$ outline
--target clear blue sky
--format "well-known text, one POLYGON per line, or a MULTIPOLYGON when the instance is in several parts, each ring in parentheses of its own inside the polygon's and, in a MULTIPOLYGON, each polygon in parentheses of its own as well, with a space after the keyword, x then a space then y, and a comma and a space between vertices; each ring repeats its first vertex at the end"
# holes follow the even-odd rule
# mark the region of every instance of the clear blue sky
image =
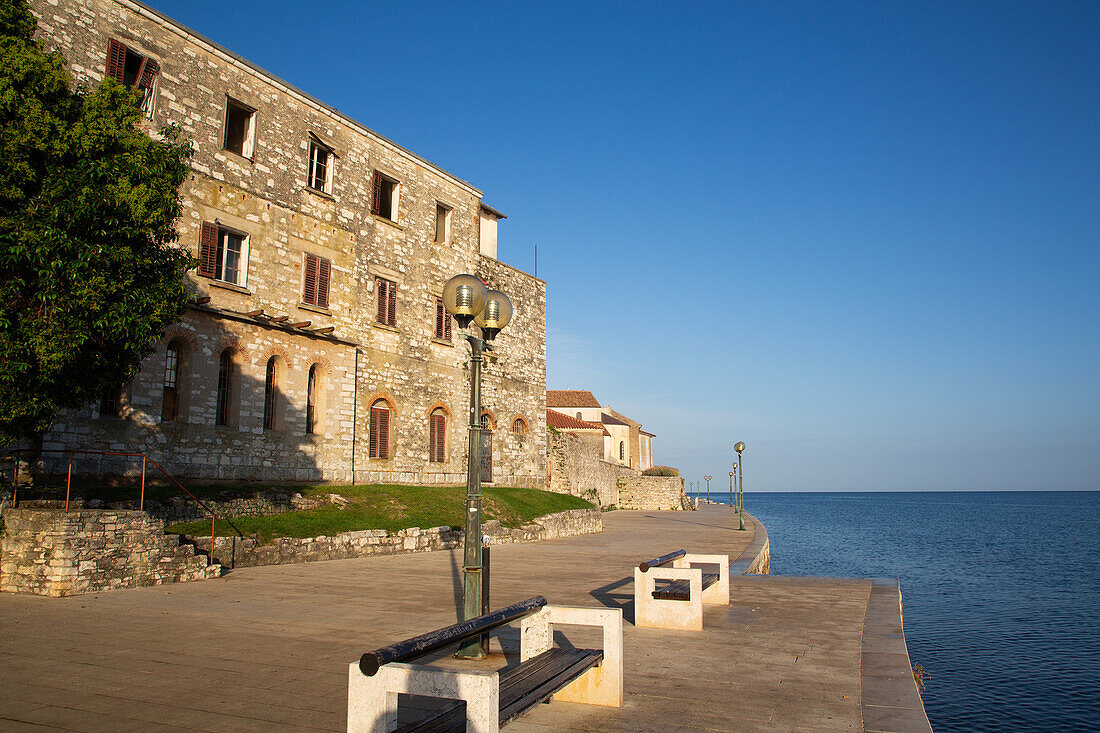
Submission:
POLYGON ((708 472, 725 480, 735 440, 747 441, 745 490, 1098 489, 1100 464, 1100 3, 1090 2, 893 3, 392 3, 153 0, 154 6, 486 191, 485 201, 510 216, 501 226, 500 258, 530 272, 537 243, 539 276, 548 280, 549 387, 586 389, 657 434, 654 457, 696 481, 708 472))

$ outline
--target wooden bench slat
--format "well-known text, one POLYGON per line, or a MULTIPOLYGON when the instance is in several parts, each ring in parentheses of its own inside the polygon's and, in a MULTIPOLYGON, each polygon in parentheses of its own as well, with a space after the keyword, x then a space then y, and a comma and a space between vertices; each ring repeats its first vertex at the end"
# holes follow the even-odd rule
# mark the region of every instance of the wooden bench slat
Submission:
MULTIPOLYGON (((501 671, 499 677, 499 724, 503 725, 529 708, 546 700, 589 668, 599 663, 603 656, 602 651, 585 649, 577 650, 554 648, 519 665, 501 671)), ((465 705, 457 701, 419 720, 400 726, 394 733, 448 733, 465 731, 465 705)))
MULTIPOLYGON (((690 600, 690 584, 688 580, 678 580, 672 582, 660 589, 654 590, 652 594, 654 598, 665 600, 681 600, 685 601, 690 600)), ((702 573, 702 590, 707 588, 719 581, 719 574, 713 573, 702 573)))

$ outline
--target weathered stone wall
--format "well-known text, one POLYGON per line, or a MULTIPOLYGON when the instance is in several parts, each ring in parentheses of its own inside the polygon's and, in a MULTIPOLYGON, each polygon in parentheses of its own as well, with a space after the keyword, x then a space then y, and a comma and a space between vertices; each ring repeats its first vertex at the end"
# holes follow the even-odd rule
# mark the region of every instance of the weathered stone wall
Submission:
POLYGON ((178 536, 163 534, 163 523, 137 511, 79 509, 66 512, 59 508, 8 507, 3 511, 4 531, 0 543, 0 590, 51 596, 65 596, 104 590, 218 577, 221 566, 209 565, 206 557, 194 555, 194 546, 180 543, 178 536))
MULTIPOLYGON (((229 568, 284 564, 452 549, 462 546, 465 531, 441 527, 423 529, 413 527, 390 534, 385 530, 362 530, 344 533, 332 537, 296 538, 281 538, 263 546, 251 538, 219 537, 215 539, 215 560, 229 568)), ((542 540, 600 532, 603 528, 601 511, 597 508, 564 511, 536 518, 532 523, 519 528, 504 528, 495 519, 483 523, 483 534, 489 537, 487 544, 495 545, 542 540)), ((197 536, 187 539, 205 553, 210 547, 210 538, 197 536)))
POLYGON ((216 221, 249 236, 244 281, 233 286, 191 273, 188 278, 196 295, 210 298, 170 331, 127 390, 121 419, 99 415, 97 407, 66 413, 42 441, 45 449, 123 449, 148 453, 174 475, 192 478, 462 484, 465 478, 469 350, 456 328, 451 342, 434 338, 435 302, 448 278, 463 271, 477 274, 509 294, 516 310, 512 325, 501 334, 497 361, 486 369, 485 406, 497 417, 498 431, 494 438, 495 483, 545 487, 545 283, 480 253, 481 191, 150 9, 124 0, 31 0, 44 43, 62 52, 78 82, 93 85, 105 78, 107 41, 113 38, 160 63, 147 130, 178 122, 193 143, 192 174, 183 185, 179 245, 198 255, 201 223, 216 221), (222 148, 227 97, 254 108, 254 153, 248 159, 222 148), (183 345, 180 421, 161 421, 165 348, 172 339, 183 345), (229 426, 214 426, 219 354, 227 348, 233 350, 240 381, 229 426), (331 260, 330 305, 323 309, 302 303, 303 258, 308 252, 331 260), (318 193, 307 186, 307 156, 312 137, 335 150, 331 193, 318 193), (390 405, 390 455, 369 459, 369 407, 379 399, 390 405), (286 415, 273 430, 263 428, 265 365, 273 355, 280 360, 279 398, 286 415), (397 212, 393 220, 371 214, 371 182, 375 169, 398 182, 397 212), (306 434, 306 382, 311 365, 322 372, 319 434, 306 434), (428 415, 438 406, 448 415, 443 463, 428 462, 428 415), (375 321, 378 277, 397 283, 396 326, 375 321), (434 242, 437 202, 451 209, 449 241, 434 242), (505 435, 517 415, 531 428, 525 440, 505 435))
MULTIPOLYGON (((313 509, 330 504, 345 505, 347 500, 336 494, 305 497, 298 493, 282 493, 275 491, 258 491, 249 496, 241 496, 225 499, 203 499, 203 506, 186 496, 172 497, 162 501, 146 500, 142 506, 144 512, 168 525, 179 522, 188 522, 203 519, 210 519, 211 515, 206 506, 220 518, 253 517, 270 516, 287 512, 313 509)), ((138 499, 106 503, 102 501, 77 499, 80 504, 89 508, 135 511, 139 509, 138 499)))
POLYGON ((695 506, 687 497, 684 488, 684 481, 682 477, 639 476, 620 477, 619 482, 619 508, 624 509, 653 510, 694 510, 695 506))
POLYGON ((549 490, 560 493, 571 494, 599 504, 602 507, 618 506, 620 502, 619 493, 619 478, 632 477, 637 473, 629 467, 601 460, 602 445, 598 446, 582 438, 567 433, 548 431, 547 443, 550 463, 549 476, 549 490))

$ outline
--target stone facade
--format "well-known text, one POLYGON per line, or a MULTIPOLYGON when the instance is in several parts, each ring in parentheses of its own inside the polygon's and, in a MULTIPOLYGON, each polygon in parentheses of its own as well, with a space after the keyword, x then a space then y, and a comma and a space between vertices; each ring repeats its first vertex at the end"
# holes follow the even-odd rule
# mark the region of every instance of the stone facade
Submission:
POLYGON ((598 504, 604 508, 619 506, 619 478, 636 476, 634 470, 616 463, 607 462, 602 459, 602 439, 598 445, 580 436, 566 432, 550 431, 548 435, 549 473, 549 490, 577 496, 598 504))
MULTIPOLYGON (((268 544, 261 544, 250 538, 219 537, 215 539, 215 559, 230 568, 285 564, 453 549, 463 546, 465 531, 442 527, 423 529, 414 527, 390 533, 385 530, 358 530, 330 537, 296 538, 279 538, 268 544)), ((597 508, 571 510, 543 516, 520 528, 505 528, 496 520, 486 521, 482 526, 484 535, 489 538, 485 545, 495 545, 551 539, 600 532, 603 528, 601 511, 597 508)), ((195 536, 187 539, 203 552, 208 552, 211 538, 195 536)))
POLYGON ((193 545, 180 543, 179 536, 163 534, 163 523, 137 511, 78 509, 65 512, 59 507, 8 507, 3 511, 4 532, 0 542, 0 591, 27 593, 58 597, 113 589, 219 577, 220 565, 209 565, 207 557, 195 555, 193 545))
POLYGON ((547 407, 570 418, 603 426, 602 460, 626 466, 641 472, 653 465, 653 433, 642 430, 640 423, 599 402, 590 390, 549 390, 546 397, 547 407))
MULTIPOLYGON (((469 350, 456 327, 436 337, 436 302, 448 277, 468 271, 507 293, 515 306, 514 322, 498 336, 495 361, 485 369, 484 404, 498 427, 493 440, 493 479, 500 484, 545 487, 545 283, 496 259, 498 212, 483 203, 481 191, 148 7, 128 0, 31 0, 44 44, 63 53, 78 84, 95 85, 108 76, 108 47, 159 66, 147 94, 148 132, 176 122, 193 142, 192 172, 183 186, 179 244, 202 259, 204 231, 216 231, 209 252, 240 251, 239 266, 234 272, 219 258, 212 276, 188 274, 195 301, 181 323, 171 328, 121 396, 118 414, 101 414, 99 407, 65 413, 43 439, 43 450, 125 450, 149 454, 175 476, 205 479, 461 484, 465 480, 469 350), (371 457, 371 406, 388 409, 388 451, 371 457), (429 415, 438 410, 445 418, 443 461, 429 461, 429 415), (169 345, 178 357, 178 406, 173 417, 165 386, 169 345), (324 261, 328 301, 318 299, 307 271, 324 261), (324 176, 312 165, 317 149, 327 156, 324 176), (238 153, 231 138, 242 130, 247 141, 238 153), (518 417, 524 430, 512 433, 518 417)), ((114 472, 134 473, 139 462, 130 461, 114 472)), ((59 469, 59 461, 46 461, 46 471, 59 469)), ((73 467, 79 471, 91 465, 81 459, 73 467)))
POLYGON ((695 506, 686 495, 683 477, 631 476, 619 478, 619 505, 621 509, 654 510, 694 510, 695 506))

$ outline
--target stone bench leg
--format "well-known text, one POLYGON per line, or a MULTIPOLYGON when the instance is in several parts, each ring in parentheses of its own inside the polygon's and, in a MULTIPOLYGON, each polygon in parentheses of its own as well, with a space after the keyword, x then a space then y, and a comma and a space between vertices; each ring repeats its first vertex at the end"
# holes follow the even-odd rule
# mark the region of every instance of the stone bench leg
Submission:
POLYGON ((639 568, 635 568, 635 627, 689 630, 702 630, 702 571, 696 568, 679 568, 657 567, 643 573, 639 568), (652 594, 657 580, 688 580, 690 589, 688 601, 655 599, 652 594))
POLYGON ((551 649, 553 645, 554 624, 594 626, 602 627, 603 634, 602 641, 603 659, 600 666, 591 668, 571 683, 554 694, 554 700, 618 707, 622 707, 624 669, 623 652, 622 609, 546 606, 538 612, 521 620, 521 663, 551 649))
POLYGON ((398 693, 404 693, 461 700, 466 702, 466 733, 499 733, 499 681, 497 671, 459 670, 415 664, 393 663, 385 665, 372 677, 363 675, 356 661, 349 666, 348 733, 384 733, 396 723, 398 693))
POLYGON ((717 564, 719 568, 719 577, 718 581, 703 591, 702 600, 703 604, 712 604, 729 605, 730 601, 729 570, 729 556, 722 554, 688 554, 675 562, 684 561, 685 565, 689 566, 693 563, 717 564))

